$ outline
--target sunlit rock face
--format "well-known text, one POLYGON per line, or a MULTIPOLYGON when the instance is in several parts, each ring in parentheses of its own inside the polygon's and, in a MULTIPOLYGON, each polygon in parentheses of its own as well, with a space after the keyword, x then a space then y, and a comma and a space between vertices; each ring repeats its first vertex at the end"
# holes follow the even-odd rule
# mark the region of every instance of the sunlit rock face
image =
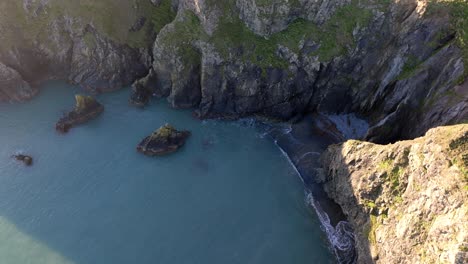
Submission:
POLYGON ((342 208, 356 232, 359 263, 466 263, 468 256, 467 248, 468 244, 468 199, 467 191, 468 184, 468 124, 430 129, 424 137, 389 145, 378 145, 366 142, 352 141, 329 147, 321 158, 327 175, 325 190, 342 208))

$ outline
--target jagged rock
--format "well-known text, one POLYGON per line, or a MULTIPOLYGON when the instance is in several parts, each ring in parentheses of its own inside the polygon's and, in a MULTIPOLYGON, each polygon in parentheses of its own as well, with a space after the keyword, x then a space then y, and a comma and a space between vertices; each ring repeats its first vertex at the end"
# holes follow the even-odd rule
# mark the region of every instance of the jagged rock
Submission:
POLYGON ((23 162, 26 166, 31 166, 33 163, 33 158, 31 156, 20 154, 16 154, 18 155, 13 155, 13 159, 14 158, 19 161, 23 162))
POLYGON ((152 68, 147 76, 134 82, 132 86, 132 94, 129 100, 130 104, 132 104, 139 107, 143 107, 147 104, 151 97, 159 97, 159 98, 164 96, 157 93, 159 89, 156 89, 157 83, 157 78, 152 68))
POLYGON ((66 133, 73 127, 86 122, 97 117, 104 111, 104 107, 91 96, 75 95, 76 103, 74 110, 70 112, 59 120, 56 125, 56 130, 63 133, 66 133))
POLYGON ((0 101, 7 101, 20 102, 31 99, 38 91, 30 86, 27 82, 23 80, 20 74, 15 70, 5 65, 0 62, 0 101))
MULTIPOLYGON (((459 89, 456 84, 467 73, 460 46, 454 40, 455 34, 449 7, 434 7, 432 2, 427 0, 383 1, 336 1, 330 0, 272 1, 228 0, 224 2, 180 0, 177 18, 160 32, 154 44, 153 55, 153 69, 158 77, 157 88, 160 94, 167 95, 172 107, 194 107, 201 118, 227 117, 237 118, 254 114, 280 119, 290 119, 309 111, 332 113, 357 113, 369 121, 371 129, 367 138, 380 143, 419 136, 433 126, 458 123, 468 119, 468 98, 464 89, 459 89), (305 34, 302 38, 291 40, 301 34, 305 34), (314 32, 307 37, 307 32, 314 32)), ((459 87, 468 86, 467 81, 459 87)))
POLYGON ((388 145, 380 145, 359 141, 348 141, 342 144, 330 146, 322 156, 322 164, 327 175, 324 187, 329 196, 340 205, 354 229, 356 236, 356 246, 359 258, 357 263, 467 263, 468 255, 468 124, 434 128, 428 131, 424 137, 388 145))
POLYGON ((173 127, 167 124, 157 130, 147 137, 137 146, 137 150, 142 153, 149 156, 157 156, 169 154, 174 152, 184 145, 186 140, 191 134, 189 131, 178 131, 173 127))
POLYGON ((40 0, 4 0, 0 12, 0 30, 2 37, 0 45, 0 61, 16 70, 27 83, 34 84, 51 79, 59 79, 66 80, 90 90, 100 92, 110 91, 125 87, 131 84, 137 79, 144 77, 151 64, 150 47, 155 35, 153 24, 148 22, 152 10, 157 8, 146 0, 126 1, 119 1, 103 0, 96 4, 69 0, 60 1, 40 0), (129 11, 120 13, 119 8, 129 11), (92 10, 93 14, 88 14, 86 10, 92 10), (131 27, 136 32, 130 32, 131 27))

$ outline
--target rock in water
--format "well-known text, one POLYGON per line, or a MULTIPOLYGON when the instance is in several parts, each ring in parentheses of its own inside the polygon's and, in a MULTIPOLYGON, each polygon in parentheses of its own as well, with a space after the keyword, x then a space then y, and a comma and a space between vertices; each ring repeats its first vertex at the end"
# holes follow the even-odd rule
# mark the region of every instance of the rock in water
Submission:
POLYGON ((60 132, 65 133, 69 131, 69 129, 75 126, 86 122, 90 120, 95 118, 104 111, 104 107, 100 103, 96 101, 96 99, 90 96, 78 95, 75 96, 76 102, 75 109, 59 120, 56 125, 56 130, 60 132))
POLYGON ((33 158, 31 156, 20 154, 16 155, 13 155, 13 159, 14 158, 19 161, 21 161, 27 166, 31 166, 33 162, 33 158))
POLYGON ((170 125, 166 124, 157 130, 147 137, 137 146, 137 150, 145 155, 152 156, 165 155, 176 151, 185 144, 186 139, 192 134, 188 131, 179 131, 170 125))

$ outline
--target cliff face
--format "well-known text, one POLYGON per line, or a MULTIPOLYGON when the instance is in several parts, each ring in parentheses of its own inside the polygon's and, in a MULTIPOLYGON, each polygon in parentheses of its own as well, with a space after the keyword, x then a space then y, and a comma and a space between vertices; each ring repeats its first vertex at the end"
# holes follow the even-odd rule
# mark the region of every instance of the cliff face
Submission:
MULTIPOLYGON (((414 0, 223 0, 158 0, 112 1, 6 0, 0 3, 0 62, 17 73, 32 88, 37 81, 53 78, 65 79, 97 91, 113 90, 127 85, 146 75, 146 77, 134 83, 133 101, 138 104, 145 104, 151 96, 166 97, 174 107, 195 107, 201 118, 220 117, 238 117, 257 114, 277 119, 288 119, 309 111, 332 112, 356 112, 369 120, 372 125, 366 138, 378 143, 419 136, 431 127, 466 121, 468 114, 468 89, 467 76, 468 41, 467 24, 468 4, 463 0, 446 1, 414 0)), ((18 100, 24 98, 4 91, 0 100, 18 100)), ((18 93, 29 93, 19 85, 18 93)))
POLYGON ((430 129, 424 137, 408 141, 403 141, 389 145, 379 145, 358 141, 351 141, 329 147, 322 157, 322 163, 328 175, 325 185, 325 190, 342 208, 355 230, 359 263, 435 263, 468 263, 468 124, 430 129))
POLYGON ((0 101, 21 101, 30 97, 23 94, 32 94, 29 89, 35 90, 35 84, 46 79, 65 79, 96 91, 105 91, 117 89, 131 84, 135 79, 145 75, 151 63, 150 48, 157 32, 167 23, 172 21, 174 14, 171 10, 170 2, 166 1, 157 7, 145 0, 128 1, 124 0, 108 1, 36 0, 6 0, 0 2, 0 62, 11 71, 16 72, 16 77, 29 85, 16 86, 17 94, 12 93, 12 89, 0 87, 0 101))
POLYGON ((438 3, 424 0, 385 1, 381 0, 318 1, 302 0, 289 1, 283 0, 263 1, 255 0, 179 0, 176 19, 161 31, 154 44, 152 82, 135 86, 136 98, 142 93, 168 96, 173 107, 196 107, 201 117, 237 117, 254 114, 283 119, 287 119, 307 111, 338 112, 356 112, 370 120, 372 126, 366 138, 378 143, 419 136, 433 126, 467 121, 468 112, 468 84, 465 79, 467 70, 464 63, 467 59, 466 34, 468 4, 464 1, 438 3))

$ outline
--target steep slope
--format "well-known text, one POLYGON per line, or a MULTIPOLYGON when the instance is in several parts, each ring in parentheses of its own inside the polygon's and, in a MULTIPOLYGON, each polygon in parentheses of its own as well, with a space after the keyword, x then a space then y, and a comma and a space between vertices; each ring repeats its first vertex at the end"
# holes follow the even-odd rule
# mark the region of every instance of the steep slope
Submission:
MULTIPOLYGON (((0 62, 12 72, 16 72, 33 90, 38 81, 54 78, 65 79, 96 91, 106 91, 121 88, 146 75, 134 84, 133 102, 143 106, 151 96, 167 97, 174 107, 195 107, 201 118, 224 117, 236 118, 255 114, 285 120, 313 111, 339 113, 355 112, 368 120, 372 125, 366 138, 378 143, 419 136, 433 126, 465 122, 468 115, 468 90, 466 61, 468 57, 468 40, 467 25, 468 3, 464 0, 348 0, 344 1, 330 0, 162 0, 108 1, 6 0, 0 3, 0 62)), ((7 101, 27 99, 35 93, 18 86, 18 95, 3 91, 0 100, 7 101)))
POLYGON ((202 0, 180 0, 175 21, 164 28, 158 36, 154 45, 153 72, 143 81, 134 86, 136 100, 146 101, 149 95, 168 96, 173 107, 196 107, 201 117, 238 117, 255 114, 286 120, 307 111, 336 112, 355 112, 367 118, 372 124, 367 139, 377 142, 385 142, 421 135, 432 126, 462 122, 468 118, 468 85, 466 81, 466 18, 468 4, 464 1, 435 2, 424 0, 385 1, 381 0, 318 1, 302 0, 292 1, 228 0, 224 1, 202 0))
POLYGON ((388 145, 380 145, 358 141, 349 141, 342 144, 330 146, 322 157, 322 163, 328 175, 325 185, 325 190, 341 207, 355 230, 359 263, 424 263, 467 263, 468 259, 468 124, 445 127, 441 127, 429 130, 424 137, 388 145))
MULTIPOLYGON (((170 0, 165 0, 155 6, 146 0, 127 1, 123 0, 112 1, 106 0, 101 1, 43 0, 5 0, 0 2, 0 62, 6 67, 15 72, 34 89, 36 83, 43 80, 56 78, 65 79, 97 91, 113 90, 129 85, 136 79, 145 75, 151 62, 150 47, 157 33, 166 24, 172 21, 175 15, 172 11, 170 0)), ((18 96, 4 90, 6 88, 0 87, 0 101, 21 101, 30 97, 20 95, 27 93, 23 86, 18 86, 18 96)))

